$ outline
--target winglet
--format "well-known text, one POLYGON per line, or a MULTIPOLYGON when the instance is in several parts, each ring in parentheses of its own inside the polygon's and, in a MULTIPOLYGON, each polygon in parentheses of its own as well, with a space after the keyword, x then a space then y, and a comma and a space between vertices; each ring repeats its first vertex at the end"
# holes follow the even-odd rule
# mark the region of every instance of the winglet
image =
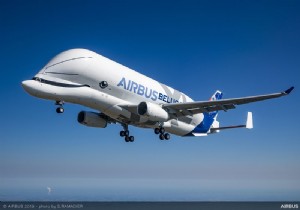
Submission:
POLYGON ((285 91, 284 90, 284 94, 290 94, 294 88, 294 86, 291 87, 285 91))
POLYGON ((248 129, 252 129, 253 127, 253 123, 252 112, 248 112, 247 116, 246 127, 248 129))

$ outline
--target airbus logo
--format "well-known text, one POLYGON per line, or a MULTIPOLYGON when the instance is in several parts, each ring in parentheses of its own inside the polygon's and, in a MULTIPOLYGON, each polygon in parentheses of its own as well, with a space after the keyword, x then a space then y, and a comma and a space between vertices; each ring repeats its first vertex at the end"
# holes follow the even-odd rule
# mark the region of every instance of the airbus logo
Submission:
POLYGON ((281 208, 288 209, 298 209, 298 204, 283 204, 282 203, 281 208))
POLYGON ((163 101, 167 103, 178 103, 178 100, 171 97, 167 95, 161 93, 157 91, 147 87, 141 84, 139 84, 131 80, 127 80, 126 82, 126 78, 123 77, 117 85, 123 87, 124 89, 134 93, 142 96, 146 98, 149 98, 154 101, 159 100, 163 101))

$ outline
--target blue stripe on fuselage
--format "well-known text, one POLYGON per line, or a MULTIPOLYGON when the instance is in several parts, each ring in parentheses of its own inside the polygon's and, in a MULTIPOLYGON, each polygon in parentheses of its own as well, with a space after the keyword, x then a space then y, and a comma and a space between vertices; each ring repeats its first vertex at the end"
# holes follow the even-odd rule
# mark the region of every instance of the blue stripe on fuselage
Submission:
MULTIPOLYGON (((194 133, 198 133, 205 134, 208 132, 214 121, 215 120, 218 113, 218 111, 212 111, 214 112, 209 112, 203 113, 204 117, 201 123, 194 128, 194 130, 184 136, 194 136, 193 132, 194 133)), ((220 91, 216 91, 214 95, 211 98, 212 101, 221 100, 223 96, 223 93, 220 91)))
POLYGON ((217 113, 218 113, 216 110, 215 112, 205 113, 203 113, 204 117, 203 121, 197 126, 195 128, 192 132, 195 133, 207 133, 209 130, 215 119, 214 119, 217 113))
POLYGON ((213 123, 218 112, 219 111, 213 111, 215 112, 203 113, 204 117, 202 122, 194 128, 195 129, 186 135, 187 136, 194 136, 193 133, 204 133, 204 134, 208 132, 210 128, 213 123))

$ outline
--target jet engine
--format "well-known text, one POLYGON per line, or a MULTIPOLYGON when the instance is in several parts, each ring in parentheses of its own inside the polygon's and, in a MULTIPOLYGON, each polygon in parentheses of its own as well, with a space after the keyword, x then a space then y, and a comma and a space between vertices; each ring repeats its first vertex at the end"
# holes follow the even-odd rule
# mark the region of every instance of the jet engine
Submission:
POLYGON ((77 119, 80 124, 91 127, 105 128, 107 125, 107 120, 103 118, 103 117, 98 114, 100 113, 90 112, 82 111, 80 112, 79 113, 77 119))
POLYGON ((137 110, 138 114, 142 116, 147 117, 149 120, 154 121, 164 122, 168 120, 169 119, 169 115, 162 107, 157 104, 152 103, 148 102, 142 102, 138 105, 137 110))

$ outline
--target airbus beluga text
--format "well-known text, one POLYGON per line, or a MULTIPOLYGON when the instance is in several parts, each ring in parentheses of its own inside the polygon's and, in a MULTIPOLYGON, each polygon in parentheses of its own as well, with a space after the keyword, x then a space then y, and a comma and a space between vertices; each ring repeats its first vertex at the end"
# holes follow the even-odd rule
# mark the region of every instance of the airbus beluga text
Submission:
POLYGON ((36 75, 30 80, 23 81, 22 85, 26 92, 35 97, 56 101, 57 109, 57 113, 64 113, 63 103, 66 102, 84 105, 98 111, 94 112, 81 111, 78 115, 78 122, 84 125, 93 127, 104 128, 110 123, 119 123, 124 127, 119 136, 124 137, 126 142, 134 142, 134 137, 129 134, 128 126, 131 125, 144 128, 152 128, 162 141, 170 139, 170 133, 181 136, 205 136, 208 134, 216 133, 223 129, 245 127, 250 129, 253 127, 252 120, 252 113, 248 112, 247 120, 245 125, 220 127, 217 118, 218 110, 226 111, 230 109, 234 109, 237 105, 275 98, 287 95, 295 88, 292 87, 282 92, 271 94, 229 99, 222 99, 223 93, 217 90, 208 101, 194 101, 186 95, 174 89, 102 56, 94 52, 84 49, 72 49, 61 53, 56 56, 36 75))

